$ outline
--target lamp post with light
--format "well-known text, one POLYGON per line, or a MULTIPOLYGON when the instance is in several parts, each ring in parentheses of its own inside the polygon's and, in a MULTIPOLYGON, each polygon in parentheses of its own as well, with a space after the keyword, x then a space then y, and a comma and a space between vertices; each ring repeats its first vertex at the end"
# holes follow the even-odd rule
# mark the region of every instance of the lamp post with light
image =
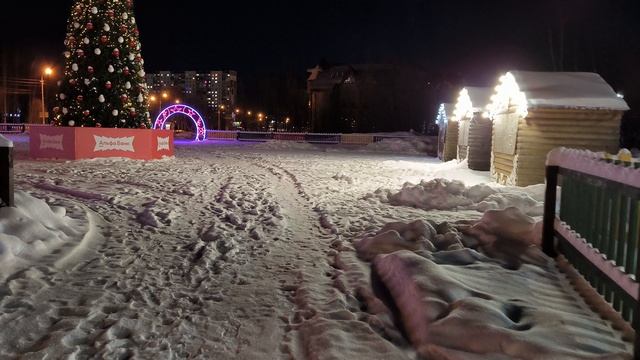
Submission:
POLYGON ((224 105, 220 105, 218 108, 218 113, 217 111, 218 119, 218 130, 222 130, 221 127, 221 112, 225 110, 225 106, 224 105))
POLYGON ((45 124, 46 120, 45 107, 45 93, 44 89, 45 85, 45 75, 50 77, 53 73, 53 69, 49 67, 46 67, 41 74, 41 80, 40 78, 41 88, 41 98, 42 104, 41 102, 42 108, 42 124, 45 124))

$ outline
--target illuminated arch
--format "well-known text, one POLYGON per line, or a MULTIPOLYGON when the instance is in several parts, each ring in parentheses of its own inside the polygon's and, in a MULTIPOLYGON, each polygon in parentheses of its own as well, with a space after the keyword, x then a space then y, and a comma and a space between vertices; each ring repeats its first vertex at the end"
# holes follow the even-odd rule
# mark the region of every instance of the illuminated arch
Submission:
POLYGON ((207 131, 203 117, 194 109, 186 105, 179 104, 177 105, 173 105, 166 108, 159 114, 154 123, 153 129, 165 129, 165 124, 169 119, 172 116, 176 114, 183 114, 189 117, 194 123, 196 127, 196 134, 195 141, 204 141, 207 135, 207 131))

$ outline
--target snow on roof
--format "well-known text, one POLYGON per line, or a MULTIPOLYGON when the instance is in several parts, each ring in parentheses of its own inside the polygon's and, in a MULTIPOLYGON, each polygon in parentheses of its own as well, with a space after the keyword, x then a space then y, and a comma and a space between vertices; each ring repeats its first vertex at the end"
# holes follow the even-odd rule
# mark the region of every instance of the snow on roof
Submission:
POLYGON ((486 87, 464 87, 460 92, 455 105, 454 117, 459 120, 468 116, 472 116, 473 113, 482 112, 489 103, 494 90, 494 89, 486 87))
POLYGON ((13 142, 0 134, 0 147, 13 147, 13 142))
POLYGON ((521 71, 510 71, 520 90, 525 94, 528 107, 550 107, 573 108, 599 109, 620 110, 625 111, 630 109, 627 104, 599 74, 582 72, 543 72, 521 71))

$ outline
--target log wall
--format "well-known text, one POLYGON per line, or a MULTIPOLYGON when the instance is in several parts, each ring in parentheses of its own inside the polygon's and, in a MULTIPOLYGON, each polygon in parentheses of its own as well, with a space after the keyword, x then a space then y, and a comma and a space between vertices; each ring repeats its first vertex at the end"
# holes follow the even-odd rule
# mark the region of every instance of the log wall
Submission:
POLYGON ((556 109, 541 108, 530 109, 526 118, 520 118, 518 125, 518 130, 515 154, 505 154, 494 151, 492 155, 491 169, 496 181, 506 185, 527 186, 544 182, 546 154, 555 147, 564 147, 616 153, 619 147, 621 111, 602 110, 556 109))

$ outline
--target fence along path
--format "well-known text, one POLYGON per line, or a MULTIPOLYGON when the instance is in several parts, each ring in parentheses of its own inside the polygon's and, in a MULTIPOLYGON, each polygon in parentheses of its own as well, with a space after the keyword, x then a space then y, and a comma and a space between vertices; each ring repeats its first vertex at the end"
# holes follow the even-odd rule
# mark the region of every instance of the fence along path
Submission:
MULTIPOLYGON (((543 233, 543 247, 546 253, 553 256, 561 254, 560 258, 569 262, 591 286, 618 314, 609 319, 621 329, 630 324, 636 334, 640 326, 640 314, 639 307, 640 293, 638 260, 640 249, 640 160, 632 158, 628 152, 622 152, 617 156, 561 148, 550 151, 547 161, 547 187, 543 233), (561 188, 559 205, 557 201, 557 184, 561 188), (622 318, 628 324, 621 324, 622 318)), ((635 337, 635 358, 640 358, 640 336, 635 337)))

